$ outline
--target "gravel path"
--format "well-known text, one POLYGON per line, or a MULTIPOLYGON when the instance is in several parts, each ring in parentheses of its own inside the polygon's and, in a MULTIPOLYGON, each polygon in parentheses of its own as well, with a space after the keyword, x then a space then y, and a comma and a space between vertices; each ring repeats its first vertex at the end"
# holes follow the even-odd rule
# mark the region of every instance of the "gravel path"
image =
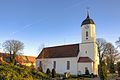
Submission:
POLYGON ((101 80, 97 77, 92 80, 101 80))

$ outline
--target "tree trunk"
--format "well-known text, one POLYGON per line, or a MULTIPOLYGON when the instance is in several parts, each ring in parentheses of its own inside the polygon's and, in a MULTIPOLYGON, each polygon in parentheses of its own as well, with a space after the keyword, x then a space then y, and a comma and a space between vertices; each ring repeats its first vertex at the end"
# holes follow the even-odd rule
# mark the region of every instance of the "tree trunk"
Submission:
POLYGON ((103 72, 102 67, 102 58, 100 54, 100 50, 98 46, 98 48, 99 60, 99 74, 100 80, 104 80, 103 72))
POLYGON ((11 50, 10 52, 10 61, 12 64, 12 55, 13 57, 11 50))
POLYGON ((16 59, 15 61, 16 56, 16 52, 13 52, 12 64, 13 62, 14 66, 16 63, 16 59))

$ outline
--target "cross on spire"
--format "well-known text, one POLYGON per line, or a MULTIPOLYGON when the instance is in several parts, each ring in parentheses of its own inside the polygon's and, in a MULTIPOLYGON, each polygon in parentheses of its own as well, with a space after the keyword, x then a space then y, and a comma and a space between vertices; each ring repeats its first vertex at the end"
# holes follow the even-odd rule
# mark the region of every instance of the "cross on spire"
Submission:
POLYGON ((89 16, 89 11, 90 7, 86 7, 87 13, 87 18, 91 18, 89 16))

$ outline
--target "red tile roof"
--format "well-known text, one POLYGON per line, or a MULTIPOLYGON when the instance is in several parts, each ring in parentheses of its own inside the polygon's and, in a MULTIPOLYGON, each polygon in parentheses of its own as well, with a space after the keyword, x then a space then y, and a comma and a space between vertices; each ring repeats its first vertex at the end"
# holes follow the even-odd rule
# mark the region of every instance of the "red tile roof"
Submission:
POLYGON ((36 57, 31 56, 27 56, 28 60, 33 63, 37 62, 36 61, 36 57))
POLYGON ((16 61, 20 63, 30 63, 28 62, 32 63, 35 63, 36 59, 36 58, 31 56, 27 56, 19 55, 20 56, 16 56, 16 61))
MULTIPOLYGON (((36 61, 36 57, 30 56, 18 55, 16 57, 16 61, 19 63, 29 63, 27 62, 35 63, 36 61)), ((0 56, 2 57, 5 62, 7 58, 10 58, 10 54, 8 53, 1 53, 0 51, 0 56)))
POLYGON ((93 60, 91 58, 87 57, 79 57, 78 62, 93 62, 93 60))
POLYGON ((46 58, 60 58, 73 57, 77 57, 79 50, 79 44, 70 44, 72 45, 67 45, 52 47, 44 48, 38 56, 37 59, 46 58))

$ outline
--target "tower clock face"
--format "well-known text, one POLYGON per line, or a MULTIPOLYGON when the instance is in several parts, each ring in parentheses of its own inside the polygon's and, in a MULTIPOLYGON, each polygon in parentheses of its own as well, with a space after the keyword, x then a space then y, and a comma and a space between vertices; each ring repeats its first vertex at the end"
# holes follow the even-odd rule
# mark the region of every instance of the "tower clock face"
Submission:
POLYGON ((86 25, 85 28, 88 29, 89 27, 89 25, 86 25))

